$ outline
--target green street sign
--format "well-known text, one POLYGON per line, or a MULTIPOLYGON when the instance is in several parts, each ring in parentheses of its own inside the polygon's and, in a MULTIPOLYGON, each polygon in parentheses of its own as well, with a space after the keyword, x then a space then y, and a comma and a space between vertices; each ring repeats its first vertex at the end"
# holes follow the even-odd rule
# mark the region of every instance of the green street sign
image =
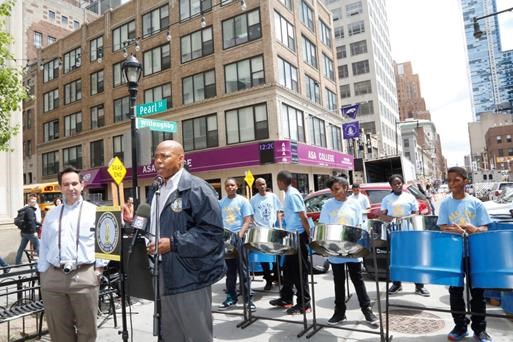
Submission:
POLYGON ((163 132, 176 133, 177 127, 177 123, 173 121, 168 121, 151 119, 137 118, 136 119, 136 128, 144 128, 148 127, 151 131, 158 131, 163 132))
POLYGON ((163 99, 158 101, 136 105, 135 108, 136 116, 139 117, 155 114, 166 111, 167 109, 167 100, 163 99))

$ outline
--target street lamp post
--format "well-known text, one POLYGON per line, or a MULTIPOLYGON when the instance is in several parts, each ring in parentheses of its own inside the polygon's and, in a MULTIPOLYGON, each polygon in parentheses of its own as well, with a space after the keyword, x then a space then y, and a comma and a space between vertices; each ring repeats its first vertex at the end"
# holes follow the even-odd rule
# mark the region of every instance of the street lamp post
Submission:
POLYGON ((513 11, 513 7, 505 9, 504 10, 488 14, 483 16, 477 17, 473 17, 473 26, 474 32, 473 34, 476 39, 480 39, 482 37, 483 33, 480 28, 480 26, 478 22, 478 20, 484 19, 493 16, 495 16, 502 13, 510 11, 513 11))
POLYGON ((132 183, 134 202, 134 208, 138 208, 139 201, 138 176, 137 171, 138 167, 137 154, 137 142, 136 119, 135 106, 138 89, 138 84, 141 74, 142 66, 133 54, 128 56, 122 66, 123 71, 127 81, 128 81, 129 97, 129 115, 131 122, 131 143, 132 165, 132 183))

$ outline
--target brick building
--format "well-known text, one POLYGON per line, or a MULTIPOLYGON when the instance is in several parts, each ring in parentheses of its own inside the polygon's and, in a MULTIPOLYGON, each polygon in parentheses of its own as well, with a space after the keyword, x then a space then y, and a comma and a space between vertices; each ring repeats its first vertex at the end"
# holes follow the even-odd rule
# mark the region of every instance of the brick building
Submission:
POLYGON ((318 1, 301 1, 301 6, 292 6, 293 1, 247 0, 243 9, 239 1, 206 2, 201 12, 199 0, 164 1, 152 0, 146 1, 134 0, 119 7, 41 50, 42 70, 35 71, 36 115, 31 116, 35 145, 33 156, 38 162, 36 177, 38 182, 54 180, 62 165, 73 164, 85 170, 89 194, 95 193, 104 199, 111 198, 106 165, 114 155, 121 157, 129 171, 125 181, 125 189, 130 187, 131 148, 128 91, 121 67, 128 53, 133 53, 144 66, 138 89, 137 104, 166 99, 169 110, 149 117, 177 122, 177 133, 140 132, 140 159, 138 173, 142 201, 155 173, 150 156, 160 140, 171 138, 183 143, 186 153, 186 164, 190 171, 207 180, 221 193, 222 184, 227 177, 243 178, 246 170, 264 178, 276 190, 275 176, 282 168, 294 172, 296 184, 302 192, 324 187, 324 180, 333 173, 345 173, 353 167, 353 157, 343 152, 337 81, 334 71, 335 50, 330 12, 318 1), (62 70, 55 62, 63 60, 62 70))
POLYGON ((494 169, 503 170, 508 170, 513 174, 513 123, 508 125, 503 125, 489 128, 485 134, 486 148, 486 152, 488 159, 488 165, 493 166, 494 169))

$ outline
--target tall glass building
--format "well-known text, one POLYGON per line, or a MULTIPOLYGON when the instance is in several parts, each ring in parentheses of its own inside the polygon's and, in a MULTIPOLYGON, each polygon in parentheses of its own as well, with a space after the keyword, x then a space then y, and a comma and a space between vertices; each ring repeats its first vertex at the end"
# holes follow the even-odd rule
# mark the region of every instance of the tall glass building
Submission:
POLYGON ((474 31, 473 18, 483 16, 494 13, 501 9, 497 7, 497 0, 461 0, 467 46, 470 77, 472 84, 472 98, 475 120, 479 120, 482 112, 510 112, 513 101, 513 50, 509 50, 501 45, 501 35, 505 34, 499 25, 499 18, 497 14, 477 21, 483 34, 480 39, 474 38, 474 31))

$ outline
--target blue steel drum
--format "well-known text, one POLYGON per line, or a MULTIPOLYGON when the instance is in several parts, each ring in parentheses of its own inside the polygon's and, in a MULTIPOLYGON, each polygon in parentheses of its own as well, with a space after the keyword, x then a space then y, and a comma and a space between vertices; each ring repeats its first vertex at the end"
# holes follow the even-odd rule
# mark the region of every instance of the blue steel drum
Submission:
POLYGON ((274 263, 276 260, 276 256, 274 255, 253 251, 249 251, 248 257, 248 261, 249 269, 252 272, 262 272, 263 270, 260 264, 264 262, 269 263, 274 263))
POLYGON ((513 230, 499 230, 472 234, 469 237, 470 263, 472 286, 474 288, 484 288, 509 289, 513 288, 513 230))
POLYGON ((453 233, 434 231, 396 231, 391 233, 391 260, 390 265, 391 279, 394 281, 402 281, 429 284, 435 284, 453 286, 463 286, 464 273, 463 262, 464 245, 462 236, 453 233))

